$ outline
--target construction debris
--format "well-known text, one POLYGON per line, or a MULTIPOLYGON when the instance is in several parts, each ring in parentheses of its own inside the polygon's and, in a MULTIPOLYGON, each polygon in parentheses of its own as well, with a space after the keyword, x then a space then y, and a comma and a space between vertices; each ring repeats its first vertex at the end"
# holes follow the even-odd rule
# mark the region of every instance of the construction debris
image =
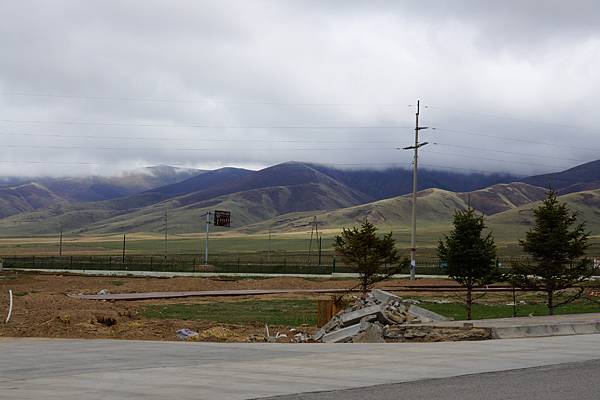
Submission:
POLYGON ((199 333, 187 328, 183 328, 176 331, 177 337, 180 340, 185 340, 183 341, 189 340, 195 337, 199 336, 199 333))
MULTIPOLYGON (((312 340, 328 343, 341 343, 345 342, 366 343, 383 343, 388 331, 394 332, 394 339, 398 339, 399 332, 397 327, 448 320, 446 317, 417 306, 415 301, 406 300, 386 291, 374 289, 364 299, 360 299, 352 306, 338 313, 313 336, 312 340)), ((411 331, 412 336, 415 333, 411 331)))

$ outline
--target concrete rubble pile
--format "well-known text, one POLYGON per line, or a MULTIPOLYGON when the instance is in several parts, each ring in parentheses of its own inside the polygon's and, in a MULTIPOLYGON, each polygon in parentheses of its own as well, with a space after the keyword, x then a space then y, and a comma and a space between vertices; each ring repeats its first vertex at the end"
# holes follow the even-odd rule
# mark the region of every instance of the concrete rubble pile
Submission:
POLYGON ((352 306, 339 312, 312 337, 313 340, 328 343, 341 343, 345 342, 364 343, 384 343, 386 337, 397 338, 398 334, 398 328, 410 325, 434 322, 447 320, 447 318, 418 306, 413 301, 401 298, 391 293, 374 288, 364 299, 360 299, 352 306))

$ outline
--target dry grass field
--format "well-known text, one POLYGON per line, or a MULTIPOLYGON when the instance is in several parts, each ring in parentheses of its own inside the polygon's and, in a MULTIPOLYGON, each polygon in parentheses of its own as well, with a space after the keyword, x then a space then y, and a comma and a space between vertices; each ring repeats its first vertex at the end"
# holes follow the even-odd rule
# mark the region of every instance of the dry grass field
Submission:
MULTIPOLYGON (((352 279, 310 279, 287 277, 241 279, 220 277, 211 278, 189 277, 164 278, 110 277, 21 273, 6 271, 0 274, 0 314, 4 320, 7 307, 7 293, 10 288, 14 294, 14 309, 10 323, 0 323, 0 336, 15 337, 100 338, 152 340, 176 340, 176 330, 186 328, 202 333, 198 340, 243 342, 251 340, 264 340, 264 323, 269 324, 272 333, 279 332, 289 334, 282 341, 291 341, 295 331, 311 333, 315 331, 316 303, 317 298, 329 299, 328 295, 295 294, 234 297, 196 297, 173 299, 133 301, 109 301, 81 300, 68 297, 69 293, 94 294, 104 289, 112 293, 258 289, 349 289, 358 283, 352 279)), ((395 279, 376 285, 387 290, 401 289, 400 296, 421 300, 425 307, 458 319, 464 318, 464 307, 460 303, 462 294, 446 290, 432 291, 429 286, 455 286, 452 281, 440 279, 422 279, 415 281, 395 279)), ((475 318, 512 316, 512 307, 506 303, 511 301, 511 294, 492 292, 478 297, 475 318)), ((534 293, 518 293, 518 300, 527 303, 520 307, 520 315, 542 315, 546 312, 541 295, 534 293)), ((600 303, 580 302, 562 311, 567 312, 600 312, 600 303)))

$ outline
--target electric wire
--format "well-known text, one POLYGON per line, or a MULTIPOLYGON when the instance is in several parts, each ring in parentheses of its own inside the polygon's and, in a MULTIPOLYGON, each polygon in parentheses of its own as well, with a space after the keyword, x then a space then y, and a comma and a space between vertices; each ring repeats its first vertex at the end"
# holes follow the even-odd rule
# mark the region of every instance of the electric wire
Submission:
POLYGON ((227 100, 214 98, 192 99, 171 99, 143 97, 101 96, 74 95, 64 94, 21 92, 0 92, 0 96, 36 97, 49 98, 77 99, 84 100, 118 101, 131 102, 177 103, 182 104, 199 104, 203 103, 208 104, 243 105, 268 105, 298 107, 343 107, 366 106, 368 105, 378 107, 402 107, 407 105, 404 103, 387 103, 381 104, 370 102, 335 103, 309 102, 289 102, 269 101, 247 100, 227 100))
MULTIPOLYGON (((108 150, 112 151, 116 150, 137 151, 158 150, 169 151, 182 151, 186 152, 205 151, 242 151, 247 152, 251 149, 245 148, 187 148, 176 148, 154 147, 118 147, 78 146, 56 145, 36 145, 0 144, 0 147, 9 148, 28 148, 51 149, 93 150, 108 150)), ((397 150, 393 147, 372 148, 358 147, 326 147, 322 148, 316 147, 310 148, 274 148, 270 147, 265 149, 252 149, 250 150, 281 151, 336 151, 359 150, 367 150, 380 151, 397 150)))
MULTIPOLYGON (((295 143, 318 144, 338 144, 341 140, 309 140, 287 139, 239 139, 241 138, 214 139, 174 137, 118 136, 76 135, 52 133, 52 134, 0 132, 0 135, 9 136, 67 138, 75 138, 101 140, 125 140, 148 141, 156 140, 159 141, 191 141, 200 140, 204 142, 233 143, 295 143)), ((437 142, 429 142, 440 146, 489 152, 529 157, 567 161, 571 161, 583 163, 588 161, 580 159, 525 153, 472 146, 437 142)), ((122 149, 131 150, 164 150, 187 151, 207 151, 215 149, 213 148, 205 148, 201 149, 189 148, 176 148, 172 149, 164 147, 157 148, 151 147, 90 147, 90 149, 97 149, 118 150, 122 149)), ((398 142, 394 140, 344 140, 344 143, 355 144, 373 143, 374 144, 393 144, 398 142)), ((308 148, 301 151, 320 150, 324 150, 329 151, 334 149, 328 148, 308 148)), ((54 146, 57 148, 75 148, 80 149, 86 147, 80 146, 54 146)), ((361 147, 355 149, 374 150, 388 150, 381 148, 367 148, 361 147)), ((3 145, 6 147, 12 146, 19 147, 27 147, 30 145, 3 145)), ((352 150, 356 148, 346 148, 336 147, 336 149, 343 150, 352 150)), ((296 148, 282 149, 273 148, 276 150, 296 150, 296 148)), ((527 163, 533 165, 545 166, 541 164, 527 163)), ((40 147, 42 146, 31 145, 31 147, 40 147)))
POLYGON ((513 142, 516 142, 532 144, 549 146, 553 146, 563 148, 568 148, 577 150, 581 150, 593 152, 598 152, 600 149, 587 147, 574 146, 550 142, 544 142, 512 137, 508 137, 478 132, 454 129, 435 127, 430 127, 431 130, 443 131, 468 135, 482 137, 486 137, 513 142))
MULTIPOLYGON (((243 142, 252 143, 256 142, 265 143, 321 143, 336 144, 340 142, 339 140, 308 140, 286 139, 242 139, 238 138, 232 139, 225 139, 181 137, 161 137, 139 136, 121 136, 77 135, 53 133, 46 134, 15 132, 0 132, 0 135, 11 136, 66 138, 90 139, 99 140, 132 140, 149 141, 153 140, 162 141, 187 141, 200 140, 203 142, 243 142)), ((390 140, 386 141, 372 140, 348 140, 344 139, 344 143, 356 143, 360 144, 365 143, 397 143, 397 140, 394 141, 390 140)))
POLYGON ((523 122, 552 126, 574 129, 582 131, 596 132, 600 133, 600 129, 554 122, 547 121, 543 121, 515 116, 507 114, 500 114, 485 112, 476 112, 460 109, 450 108, 446 107, 442 107, 435 105, 430 105, 428 104, 421 107, 437 109, 444 111, 449 111, 455 113, 460 113, 474 115, 479 116, 490 117, 500 119, 508 119, 523 122))
POLYGON ((47 124, 70 125, 84 125, 132 127, 169 128, 192 128, 215 129, 238 129, 293 130, 328 130, 351 129, 365 130, 370 129, 381 129, 385 130, 396 129, 413 129, 409 126, 391 125, 375 125, 355 126, 349 125, 345 126, 325 125, 308 125, 304 126, 300 125, 221 125, 199 124, 162 124, 140 123, 110 122, 88 121, 58 121, 36 120, 23 120, 0 119, 0 122, 24 124, 47 124))

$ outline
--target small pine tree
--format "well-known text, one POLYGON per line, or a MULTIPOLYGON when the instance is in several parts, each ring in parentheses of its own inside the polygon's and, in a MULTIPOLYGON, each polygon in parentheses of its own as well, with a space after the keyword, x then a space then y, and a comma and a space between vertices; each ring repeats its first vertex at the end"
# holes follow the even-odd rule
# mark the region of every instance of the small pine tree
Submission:
POLYGON ((467 291, 465 301, 467 309, 467 319, 472 319, 472 296, 473 288, 494 282, 500 278, 495 260, 496 256, 496 247, 491 232, 484 236, 482 234, 485 227, 483 214, 479 217, 471 207, 468 210, 455 212, 453 221, 454 229, 439 242, 437 252, 440 259, 447 264, 447 272, 450 277, 464 287, 467 291))
POLYGON ((594 272, 594 266, 590 260, 582 259, 588 246, 589 233, 585 229, 585 222, 580 223, 571 228, 577 221, 578 213, 570 210, 566 204, 558 201, 556 191, 550 190, 542 204, 534 210, 535 224, 527 233, 524 240, 520 240, 521 248, 532 257, 532 262, 516 263, 513 267, 511 273, 514 282, 523 287, 546 291, 548 314, 553 315, 556 307, 569 303, 579 297, 583 292, 583 288, 576 294, 558 303, 555 297, 563 291, 588 279, 594 272))
POLYGON ((398 263, 400 258, 395 247, 395 239, 393 239, 391 232, 381 237, 376 236, 377 228, 369 222, 365 221, 360 228, 354 227, 350 229, 344 228, 341 235, 336 236, 334 247, 336 252, 346 264, 354 266, 360 277, 360 285, 361 291, 365 294, 374 283, 385 279, 399 271, 395 268, 390 269, 394 264, 398 263))

